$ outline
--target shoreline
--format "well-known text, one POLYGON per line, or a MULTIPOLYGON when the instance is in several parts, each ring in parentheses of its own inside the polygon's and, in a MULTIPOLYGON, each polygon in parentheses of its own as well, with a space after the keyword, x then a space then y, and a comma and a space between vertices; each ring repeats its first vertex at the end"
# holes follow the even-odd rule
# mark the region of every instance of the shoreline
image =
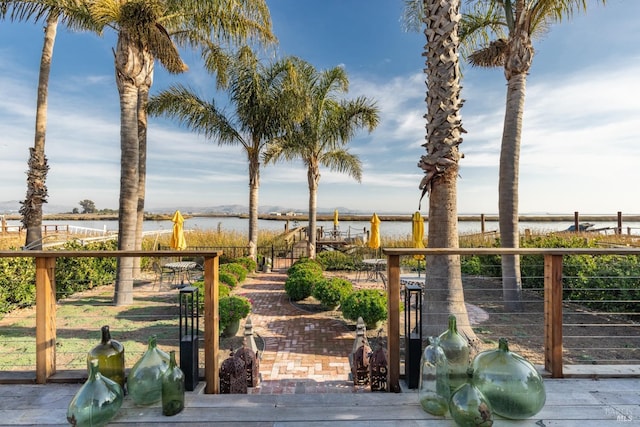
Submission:
MULTIPOLYGON (((72 221, 81 220, 85 221, 118 220, 118 214, 44 214, 42 220, 51 220, 72 221)), ((554 214, 552 215, 519 215, 519 221, 524 222, 572 222, 576 219, 574 214, 554 214)), ((497 214, 474 214, 472 215, 458 215, 458 222, 467 221, 479 222, 481 221, 496 222, 500 219, 497 214)), ((285 215, 259 214, 258 218, 262 220, 285 221, 308 221, 308 215, 299 215, 291 216, 285 215)), ((183 214, 184 219, 199 217, 222 218, 248 218, 248 214, 202 213, 195 213, 191 214, 183 214)), ((618 215, 598 214, 584 214, 579 216, 579 221, 599 221, 614 222, 618 220, 618 215)), ((370 221, 372 215, 352 214, 339 214, 339 221, 355 221, 362 222, 370 221)), ((379 214, 380 221, 400 221, 407 222, 412 220, 412 215, 391 215, 379 214)), ((160 221, 171 220, 173 213, 169 214, 145 214, 145 221, 160 221)), ((622 215, 622 221, 640 222, 640 214, 622 215)), ((317 214, 317 221, 333 221, 333 214, 317 214)), ((6 220, 21 220, 21 215, 10 214, 4 216, 6 220)), ((428 223, 428 215, 423 215, 424 220, 428 223)))

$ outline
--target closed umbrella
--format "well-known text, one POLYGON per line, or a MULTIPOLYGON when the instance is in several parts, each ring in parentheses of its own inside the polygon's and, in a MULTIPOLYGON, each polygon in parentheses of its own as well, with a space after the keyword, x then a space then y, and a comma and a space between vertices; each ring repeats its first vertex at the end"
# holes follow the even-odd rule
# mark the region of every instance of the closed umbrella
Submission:
POLYGON ((333 220, 334 229, 337 229, 339 224, 339 213, 337 209, 335 211, 334 209, 333 220))
POLYGON ((177 250, 183 250, 187 248, 187 244, 184 235, 183 225, 185 220, 178 209, 174 214, 172 220, 173 224, 173 232, 170 241, 170 247, 177 250))
POLYGON ((376 213, 374 213, 370 221, 371 225, 371 231, 369 240, 368 247, 372 249, 377 249, 381 246, 380 233, 380 220, 376 213))
MULTIPOLYGON (((420 213, 421 212, 416 211, 413 215, 412 220, 412 239, 414 248, 424 248, 424 241, 423 243, 424 235, 424 221, 420 213)), ((424 255, 416 255, 413 257, 419 261, 424 259, 424 255)), ((420 267, 420 263, 418 263, 418 267, 420 267)))

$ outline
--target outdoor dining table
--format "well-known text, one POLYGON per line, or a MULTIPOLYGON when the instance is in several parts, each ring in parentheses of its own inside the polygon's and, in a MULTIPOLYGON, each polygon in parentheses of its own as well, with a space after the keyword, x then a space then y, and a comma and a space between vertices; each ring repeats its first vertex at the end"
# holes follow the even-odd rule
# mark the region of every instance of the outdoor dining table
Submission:
POLYGON ((179 277, 180 284, 184 284, 185 278, 189 284, 190 282, 190 275, 189 273, 197 267, 197 263, 193 261, 181 261, 177 262, 173 262, 164 264, 164 267, 168 268, 172 270, 177 281, 179 277))
POLYGON ((362 262, 364 264, 371 267, 367 271, 367 280, 377 281, 378 275, 383 270, 386 268, 387 262, 387 258, 373 258, 371 259, 363 259, 362 262))

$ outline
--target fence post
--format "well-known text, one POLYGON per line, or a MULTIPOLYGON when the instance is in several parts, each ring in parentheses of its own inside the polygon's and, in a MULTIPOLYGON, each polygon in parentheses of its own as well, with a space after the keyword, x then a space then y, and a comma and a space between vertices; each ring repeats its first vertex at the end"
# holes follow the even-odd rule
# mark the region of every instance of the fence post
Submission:
POLYGON ((45 384, 48 378, 55 373, 56 369, 55 360, 56 338, 56 298, 55 275, 55 264, 56 258, 52 257, 38 257, 35 259, 36 269, 36 383, 41 384, 45 384))
POLYGON ((545 352, 545 369, 551 373, 552 378, 563 378, 563 342, 562 295, 562 279, 563 259, 562 255, 558 255, 544 254, 544 318, 545 340, 544 350, 545 352))
POLYGON ((217 255, 216 257, 205 257, 204 264, 204 327, 205 379, 206 383, 205 390, 205 394, 219 394, 220 390, 219 378, 218 374, 219 370, 219 321, 218 301, 219 291, 219 259, 217 255))
POLYGON ((387 263, 388 291, 388 325, 387 332, 388 340, 387 344, 388 358, 388 391, 395 392, 400 392, 399 378, 400 376, 400 283, 400 257, 397 255, 389 255, 387 263))

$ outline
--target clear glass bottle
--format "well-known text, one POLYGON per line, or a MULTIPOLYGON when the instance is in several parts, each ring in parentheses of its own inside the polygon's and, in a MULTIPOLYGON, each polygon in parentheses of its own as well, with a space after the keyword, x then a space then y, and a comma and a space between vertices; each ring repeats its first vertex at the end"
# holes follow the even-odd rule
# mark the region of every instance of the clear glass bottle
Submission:
POLYGON ((128 394, 136 405, 144 406, 153 404, 161 401, 162 395, 162 376, 168 367, 169 359, 167 353, 159 350, 157 347, 157 338, 153 334, 149 339, 148 344, 148 348, 141 358, 139 359, 130 371, 127 381, 128 394))
POLYGON ((475 357, 472 364, 474 371, 474 383, 491 402, 494 412, 503 417, 513 419, 523 419, 531 417, 538 413, 544 406, 546 399, 546 393, 543 380, 535 367, 527 360, 516 353, 509 351, 508 344, 506 338, 500 338, 498 349, 481 352, 475 357))
POLYGON ((123 344, 111 338, 109 327, 110 326, 106 325, 101 328, 101 342, 89 351, 87 357, 87 364, 90 365, 92 360, 96 360, 98 364, 98 370, 104 376, 118 383, 124 390, 125 384, 125 356, 123 344))
POLYGON ((421 359, 418 396, 422 409, 428 413, 438 416, 442 416, 446 414, 448 410, 448 403, 450 396, 450 388, 448 374, 448 363, 444 352, 440 346, 438 337, 428 337, 429 344, 423 352, 421 359))
POLYGON ((473 371, 468 368, 466 382, 453 393, 449 402, 449 410, 450 414, 458 427, 491 427, 493 423, 492 408, 489 400, 473 383, 473 371))
POLYGON ((97 359, 89 362, 89 375, 87 380, 73 397, 67 409, 67 419, 70 424, 74 426, 89 426, 93 427, 106 425, 117 413, 121 406, 123 401, 123 390, 119 384, 105 377, 99 372, 97 359))
POLYGON ((185 376, 181 369, 177 366, 175 356, 175 351, 171 351, 169 366, 162 376, 162 411, 164 416, 171 416, 179 413, 184 409, 185 393, 185 376))
POLYGON ((457 328, 457 320, 454 315, 450 315, 448 319, 448 329, 439 336, 440 341, 440 345, 446 355, 449 368, 449 377, 450 389, 452 393, 460 386, 466 382, 470 351, 468 342, 465 337, 458 333, 457 328))

